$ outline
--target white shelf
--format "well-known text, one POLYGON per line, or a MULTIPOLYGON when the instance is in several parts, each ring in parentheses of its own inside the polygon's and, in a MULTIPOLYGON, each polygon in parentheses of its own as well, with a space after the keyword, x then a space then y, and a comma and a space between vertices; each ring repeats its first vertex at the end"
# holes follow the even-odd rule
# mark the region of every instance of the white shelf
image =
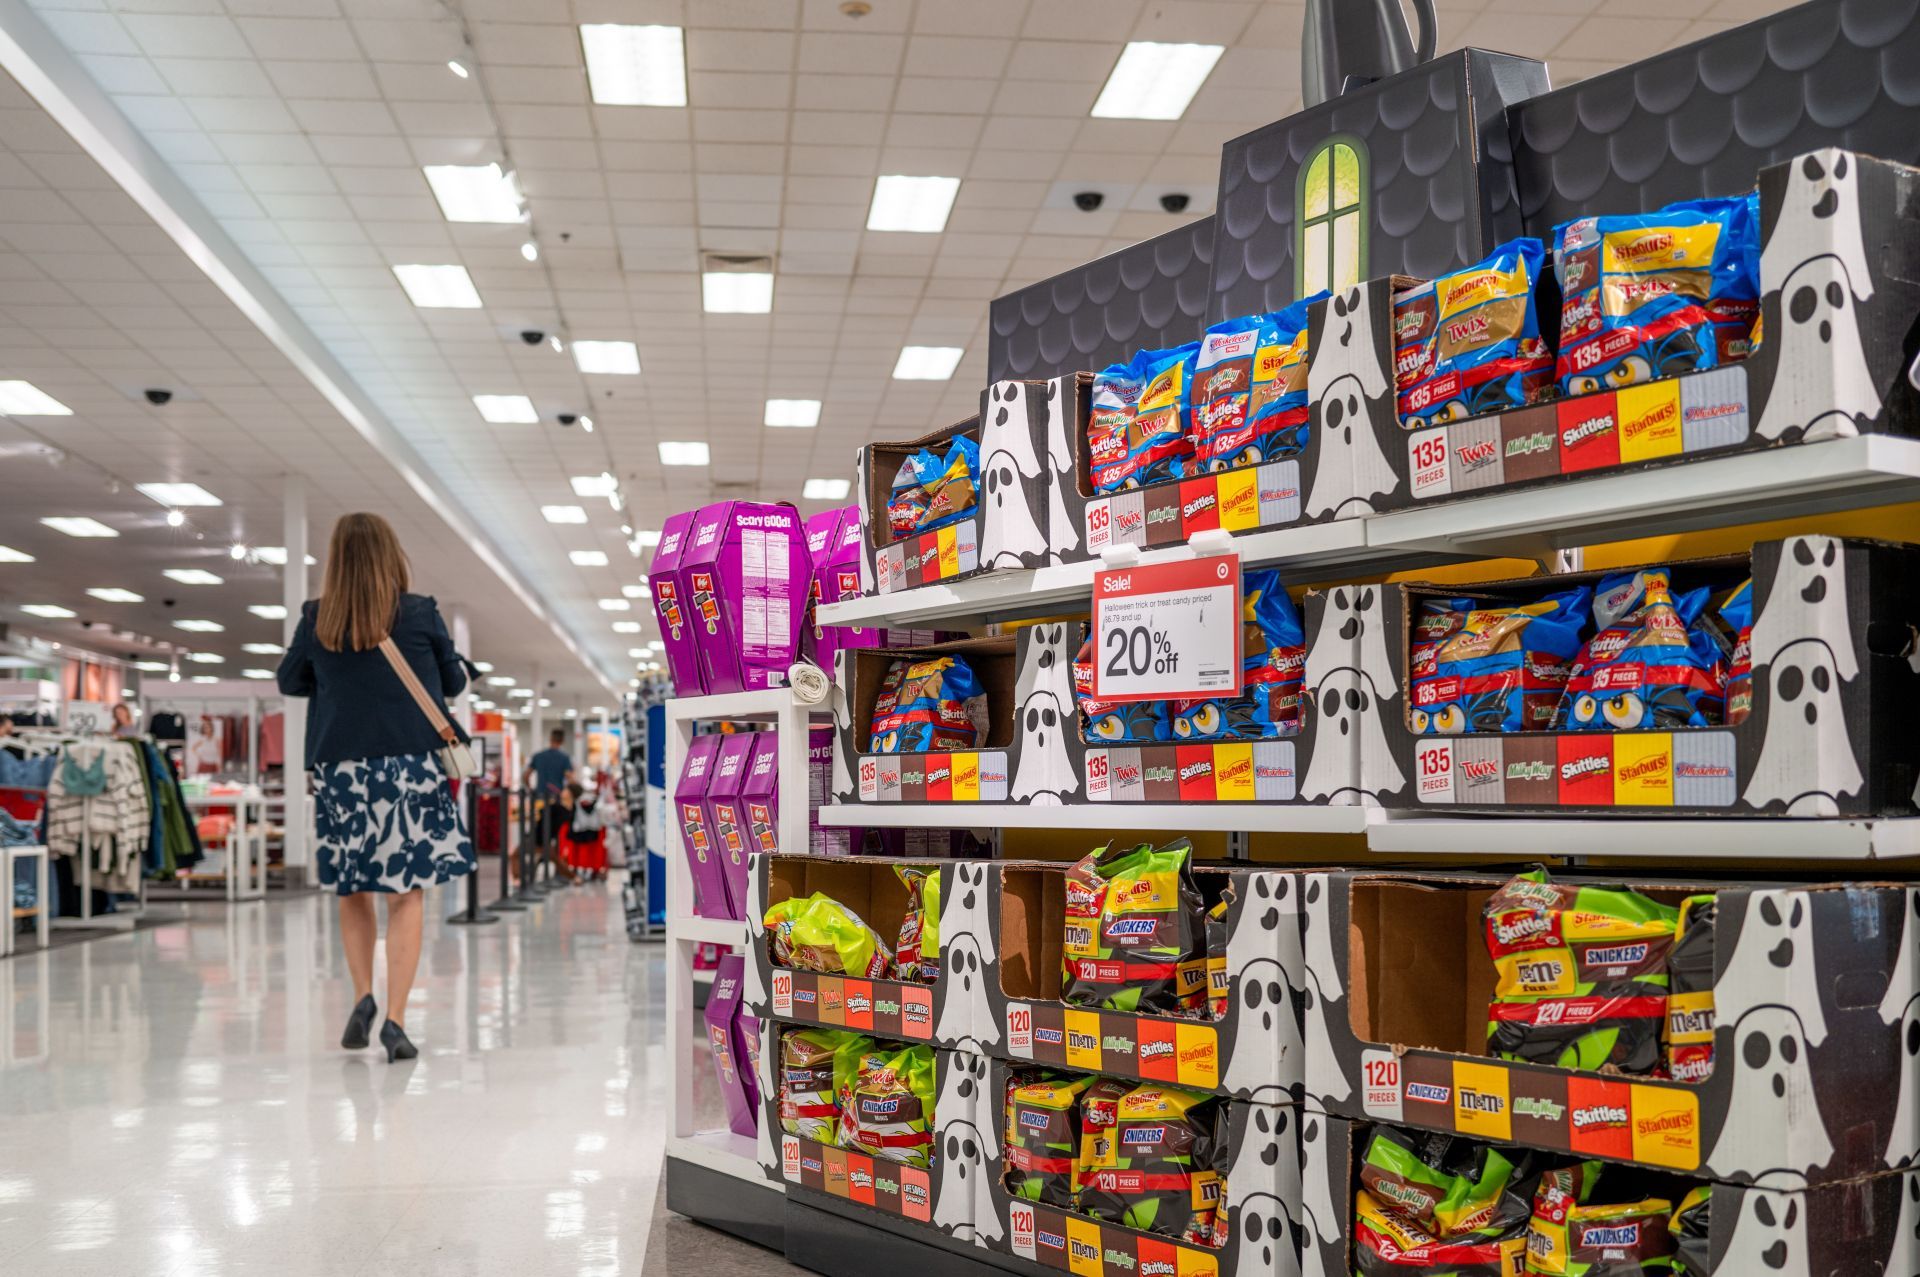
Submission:
MULTIPOLYGON (((666 716, 671 720, 703 722, 722 721, 773 721, 796 704, 792 688, 782 687, 757 691, 703 696, 671 698, 664 703, 666 716)), ((824 704, 815 706, 801 706, 801 711, 816 716, 831 716, 830 706, 824 704)))
POLYGON ((747 923, 740 920, 693 917, 670 919, 669 928, 672 938, 699 943, 710 943, 737 947, 747 942, 747 923))
POLYGON ((1368 807, 1237 803, 1156 804, 1108 803, 1049 806, 1014 804, 951 803, 931 804, 881 803, 822 806, 818 820, 823 826, 945 828, 1059 829, 1095 832, 1102 828, 1251 832, 1360 834, 1368 829, 1368 807))
POLYGON ((779 1182, 767 1179, 755 1156, 755 1142, 753 1138, 739 1135, 728 1129, 697 1131, 689 1135, 668 1135, 666 1142, 666 1155, 724 1174, 781 1192, 785 1188, 779 1182))
POLYGON ((1566 856, 1650 858, 1665 861, 1728 859, 1864 860, 1909 858, 1920 854, 1920 818, 1869 820, 1772 818, 1624 818, 1507 816, 1487 814, 1445 816, 1377 812, 1367 835, 1370 851, 1389 854, 1454 854, 1509 858, 1566 856))

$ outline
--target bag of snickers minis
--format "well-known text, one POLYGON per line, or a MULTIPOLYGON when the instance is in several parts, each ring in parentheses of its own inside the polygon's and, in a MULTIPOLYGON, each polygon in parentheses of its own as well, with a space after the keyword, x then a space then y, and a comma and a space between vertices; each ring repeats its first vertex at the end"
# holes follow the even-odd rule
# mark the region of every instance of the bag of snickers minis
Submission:
POLYGON ((1223 1172, 1228 1153, 1224 1106, 1217 1097, 1161 1084, 1142 1084, 1131 1089, 1117 1101, 1111 1142, 1103 1145, 1104 1155, 1084 1165, 1078 1199, 1079 1212, 1101 1220, 1203 1246, 1221 1245, 1223 1172))
POLYGON ((936 1089, 935 1057, 932 1047, 923 1045, 902 1048, 890 1043, 891 1048, 863 1054, 843 1109, 844 1146, 886 1160, 923 1168, 930 1166, 934 1142, 934 1112, 936 1089))
POLYGON ((1063 1209, 1073 1209, 1081 1185, 1083 1115, 1079 1100, 1096 1079, 1089 1075, 1066 1076, 1043 1074, 1014 1077, 1008 1085, 1005 1116, 1004 1185, 1011 1196, 1063 1209))
POLYGON ((1668 1228, 1673 1203, 1664 1199, 1650 1198, 1636 1202, 1616 1205, 1596 1204, 1582 1205, 1569 1210, 1567 1222, 1568 1254, 1566 1277, 1644 1277, 1649 1273, 1671 1273, 1674 1244, 1668 1228))
POLYGON ((853 911, 824 893, 816 893, 807 897, 796 897, 774 904, 764 915, 763 924, 767 932, 773 963, 793 969, 874 979, 890 976, 895 958, 882 939, 853 911))
POLYGON ((1369 1277, 1509 1277, 1522 1272, 1537 1178, 1532 1155, 1442 1134, 1387 1127, 1375 1127, 1360 1168, 1351 1243, 1358 1274, 1369 1277))
POLYGON ((1668 961, 1670 983, 1666 1032, 1666 1061, 1668 1074, 1676 1081, 1699 1083, 1707 1079, 1713 1071, 1715 1015, 1714 978, 1714 932, 1716 897, 1709 894, 1690 897, 1681 903, 1678 927, 1668 961))
POLYGON ((1609 1065, 1622 1072, 1646 1074, 1660 1066, 1669 987, 1668 958, 1678 926, 1680 911, 1623 887, 1554 883, 1541 868, 1510 879, 1484 906, 1485 939, 1497 973, 1495 996, 1488 1013, 1489 1054, 1511 1060, 1594 1071, 1609 1065))
POLYGON ((1108 845, 1091 852, 1067 871, 1066 886, 1063 1000, 1069 1004, 1125 1012, 1200 1016, 1207 1010, 1208 986, 1204 901, 1190 873, 1191 843, 1182 838, 1165 847, 1108 845))

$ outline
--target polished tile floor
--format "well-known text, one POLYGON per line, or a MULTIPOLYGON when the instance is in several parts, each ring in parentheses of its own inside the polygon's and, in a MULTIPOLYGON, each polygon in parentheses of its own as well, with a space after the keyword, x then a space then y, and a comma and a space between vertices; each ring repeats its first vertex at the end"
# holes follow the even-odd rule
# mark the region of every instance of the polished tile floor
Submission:
POLYGON ((390 1067, 378 1049, 348 1054, 336 1045, 350 1003, 329 896, 181 909, 177 924, 0 962, 0 1273, 60 1277, 205 1277, 266 1272, 285 1277, 409 1274, 607 1275, 642 1272, 659 1179, 665 1094, 663 965, 659 946, 631 946, 623 934, 617 887, 568 889, 533 911, 483 929, 446 927, 452 895, 430 901, 427 943, 407 1020, 422 1057, 390 1067))

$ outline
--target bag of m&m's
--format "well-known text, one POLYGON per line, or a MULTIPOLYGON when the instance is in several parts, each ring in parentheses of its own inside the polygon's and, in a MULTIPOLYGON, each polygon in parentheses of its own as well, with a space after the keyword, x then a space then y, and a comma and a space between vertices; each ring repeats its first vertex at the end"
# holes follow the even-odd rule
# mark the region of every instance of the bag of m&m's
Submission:
POLYGON ((1709 368, 1746 355, 1759 305, 1759 235, 1757 194, 1744 197, 1680 202, 1651 213, 1580 218, 1555 229, 1555 268, 1562 294, 1560 342, 1555 374, 1563 394, 1588 394, 1709 368))
POLYGON ((1439 424, 1526 405, 1543 397, 1552 387, 1553 351, 1540 329, 1535 294, 1545 256, 1538 239, 1519 238, 1497 247, 1485 260, 1398 295, 1395 301, 1395 358, 1399 413, 1405 426, 1439 424))

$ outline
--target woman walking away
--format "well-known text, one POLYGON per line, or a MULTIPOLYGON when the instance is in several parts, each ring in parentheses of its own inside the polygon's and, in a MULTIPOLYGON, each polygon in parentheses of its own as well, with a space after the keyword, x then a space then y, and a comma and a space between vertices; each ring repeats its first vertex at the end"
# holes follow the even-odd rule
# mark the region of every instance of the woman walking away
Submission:
POLYGON ((307 603, 277 675, 282 693, 312 699, 306 730, 307 761, 314 771, 319 882, 339 894, 341 936, 357 1000, 341 1042, 346 1049, 365 1048, 377 1010, 372 985, 377 924, 374 896, 387 895, 387 1018, 378 1035, 390 1062, 418 1055, 403 1026, 422 943, 423 888, 475 871, 474 851, 438 752, 446 742, 442 729, 450 720, 444 701, 463 691, 466 672, 432 598, 409 594, 409 563, 390 525, 377 514, 355 513, 342 516, 331 534, 322 597, 307 603))

